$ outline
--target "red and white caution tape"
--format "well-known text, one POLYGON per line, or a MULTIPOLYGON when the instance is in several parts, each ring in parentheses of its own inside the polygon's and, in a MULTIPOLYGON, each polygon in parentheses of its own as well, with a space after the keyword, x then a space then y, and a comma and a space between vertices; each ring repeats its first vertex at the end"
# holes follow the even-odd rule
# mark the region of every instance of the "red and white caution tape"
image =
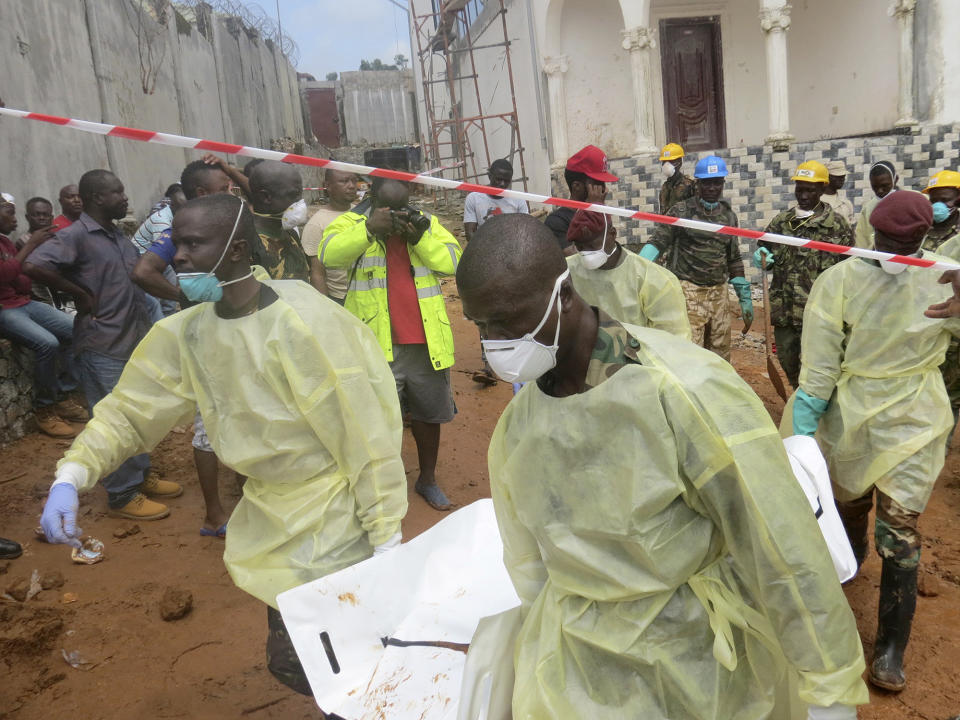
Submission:
POLYGON ((671 225, 709 232, 851 256, 890 261, 908 265, 944 270, 960 269, 960 264, 899 255, 752 230, 669 216, 506 189, 502 189, 419 174, 373 167, 234 144, 42 114, 0 107, 0 115, 44 122, 96 134, 163 145, 273 160, 312 167, 333 169, 376 177, 388 178, 462 192, 475 192, 538 203, 592 211, 614 216, 671 225))

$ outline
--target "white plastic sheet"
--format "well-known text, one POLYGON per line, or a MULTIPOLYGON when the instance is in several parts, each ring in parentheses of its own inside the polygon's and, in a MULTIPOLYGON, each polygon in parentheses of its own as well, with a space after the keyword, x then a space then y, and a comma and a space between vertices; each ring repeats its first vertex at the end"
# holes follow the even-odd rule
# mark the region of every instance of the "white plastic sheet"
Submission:
POLYGON ((382 637, 407 641, 440 641, 469 644, 481 617, 500 613, 520 604, 502 561, 502 547, 491 500, 486 498, 453 513, 432 528, 397 549, 278 595, 278 605, 320 708, 352 720, 413 717, 422 720, 455 720, 466 655, 460 651, 435 647, 384 647, 382 637), (325 638, 335 660, 324 648, 325 638))
POLYGON ((827 464, 816 442, 811 436, 793 435, 783 441, 793 471, 805 493, 812 509, 818 517, 818 521, 840 581, 846 582, 854 577, 858 570, 855 558, 836 506, 832 492, 827 464))

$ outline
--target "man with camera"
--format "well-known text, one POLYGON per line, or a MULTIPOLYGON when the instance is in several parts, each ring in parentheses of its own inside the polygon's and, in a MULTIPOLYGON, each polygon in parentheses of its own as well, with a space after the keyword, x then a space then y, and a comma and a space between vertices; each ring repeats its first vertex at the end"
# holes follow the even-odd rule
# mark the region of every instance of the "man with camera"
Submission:
POLYGON ((375 178, 371 188, 371 205, 363 212, 346 211, 326 227, 318 256, 324 267, 349 269, 350 283, 344 306, 372 329, 393 371, 403 412, 409 416, 420 467, 415 489, 434 509, 447 510, 452 505, 435 481, 441 424, 451 421, 456 411, 450 384, 449 368, 454 364, 453 337, 438 276, 454 275, 462 251, 455 237, 432 216, 410 207, 408 184, 395 180, 375 178))

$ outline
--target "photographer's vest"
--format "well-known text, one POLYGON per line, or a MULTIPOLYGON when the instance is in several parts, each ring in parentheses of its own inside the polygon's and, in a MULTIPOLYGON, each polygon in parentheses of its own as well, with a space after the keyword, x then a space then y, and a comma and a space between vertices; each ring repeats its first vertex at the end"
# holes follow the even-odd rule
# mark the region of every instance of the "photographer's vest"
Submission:
MULTIPOLYGON (((375 335, 389 363, 393 360, 393 345, 387 287, 387 263, 385 246, 379 239, 366 235, 365 216, 348 211, 328 226, 320 251, 320 262, 340 267, 337 237, 346 242, 346 236, 358 232, 363 232, 367 245, 365 251, 355 261, 350 270, 350 283, 344 306, 369 327, 375 335)), ((433 267, 443 266, 442 274, 454 275, 461 251, 458 244, 451 234, 442 227, 435 216, 430 216, 431 226, 416 245, 409 245, 410 271, 413 277, 431 364, 435 370, 441 370, 454 365, 454 349, 453 336, 437 274, 427 266, 427 258, 433 267)))

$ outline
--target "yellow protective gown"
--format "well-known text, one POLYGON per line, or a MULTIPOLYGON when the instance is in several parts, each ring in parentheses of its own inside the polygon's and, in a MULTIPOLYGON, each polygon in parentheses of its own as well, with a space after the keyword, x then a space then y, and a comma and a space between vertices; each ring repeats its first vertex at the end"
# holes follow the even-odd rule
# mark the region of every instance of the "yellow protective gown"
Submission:
POLYGON ((599 307, 620 322, 662 330, 686 339, 691 339, 691 332, 684 295, 678 280, 674 274, 662 267, 637 255, 622 247, 622 262, 614 268, 603 270, 592 270, 585 268, 579 254, 570 255, 567 260, 574 286, 579 295, 591 306, 599 307))
POLYGON ((503 540, 505 563, 522 602, 524 619, 515 650, 516 679, 512 715, 519 720, 551 718, 674 720, 785 720, 797 710, 774 702, 775 694, 791 679, 805 704, 864 703, 869 697, 860 676, 865 667, 854 618, 841 590, 818 525, 792 472, 777 432, 757 397, 728 364, 712 353, 660 331, 626 326, 632 338, 621 344, 632 361, 607 379, 609 367, 592 361, 587 380, 599 379, 590 390, 567 398, 552 398, 531 382, 511 402, 496 427, 489 450, 492 495, 503 540))
POLYGON ((151 450, 175 424, 193 416, 198 405, 215 455, 227 466, 247 476, 242 497, 228 523, 224 561, 237 586, 276 608, 276 594, 371 557, 372 549, 398 532, 407 507, 406 481, 400 453, 402 425, 394 378, 371 331, 352 315, 301 281, 265 281, 280 297, 274 304, 238 319, 218 319, 213 303, 203 303, 158 322, 135 350, 114 390, 96 406, 93 417, 60 462, 77 462, 88 470, 85 491, 129 456, 151 450))
MULTIPOLYGON (((804 313, 800 386, 807 394, 831 402, 819 425, 817 438, 827 460, 837 500, 847 501, 863 496, 874 486, 909 510, 922 513, 944 461, 945 438, 953 423, 948 396, 938 367, 943 361, 952 334, 960 334, 960 319, 936 320, 924 317, 923 311, 949 294, 949 287, 937 284, 940 271, 912 267, 897 275, 889 275, 873 261, 857 258, 842 262, 823 273, 812 288, 804 313)), ((941 256, 925 253, 923 257, 944 260, 941 256)))

